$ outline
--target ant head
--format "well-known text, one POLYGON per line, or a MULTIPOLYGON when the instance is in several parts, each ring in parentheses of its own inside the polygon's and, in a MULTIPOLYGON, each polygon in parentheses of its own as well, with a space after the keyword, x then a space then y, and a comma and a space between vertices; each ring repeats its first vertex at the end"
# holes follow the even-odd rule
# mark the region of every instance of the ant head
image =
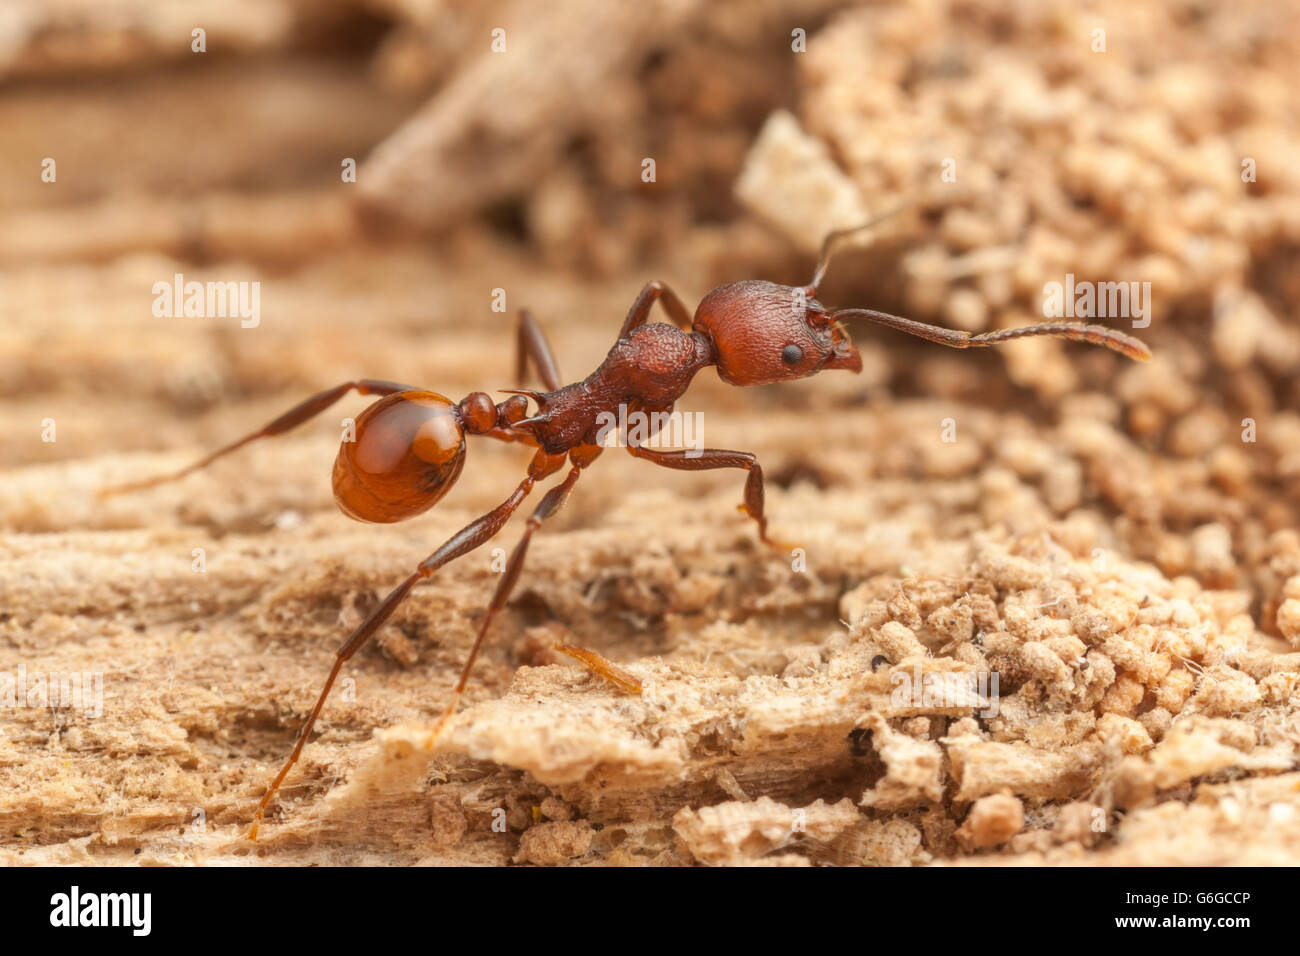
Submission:
POLYGON ((814 296, 813 287, 791 287, 763 281, 752 280, 720 286, 702 300, 694 316, 693 329, 711 339, 720 377, 730 384, 741 386, 767 384, 806 377, 825 369, 845 369, 856 373, 862 369, 860 354, 814 296))

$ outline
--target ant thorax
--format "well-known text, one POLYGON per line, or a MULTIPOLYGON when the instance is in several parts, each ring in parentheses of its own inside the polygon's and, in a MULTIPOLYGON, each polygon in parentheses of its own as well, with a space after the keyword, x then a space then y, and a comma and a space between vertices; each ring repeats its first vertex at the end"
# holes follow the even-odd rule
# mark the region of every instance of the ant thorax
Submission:
POLYGON ((538 412, 514 427, 532 434, 548 453, 558 454, 581 444, 594 444, 604 421, 630 407, 652 409, 668 407, 686 391, 697 371, 713 363, 713 348, 706 336, 660 323, 641 325, 626 338, 617 341, 600 366, 584 380, 537 396, 538 412))

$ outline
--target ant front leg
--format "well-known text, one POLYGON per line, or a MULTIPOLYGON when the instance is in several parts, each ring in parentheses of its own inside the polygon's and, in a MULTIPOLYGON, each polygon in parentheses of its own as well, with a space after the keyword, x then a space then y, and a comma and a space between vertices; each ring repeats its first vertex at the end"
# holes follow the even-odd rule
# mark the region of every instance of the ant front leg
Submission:
POLYGON ((212 453, 195 463, 171 474, 99 489, 98 496, 104 498, 123 493, 141 490, 180 479, 211 464, 218 459, 256 440, 281 434, 301 424, 330 407, 352 390, 356 390, 359 394, 383 396, 413 390, 411 386, 377 380, 364 379, 344 383, 310 397, 260 429, 212 453))
MULTIPOLYGON (((448 540, 420 564, 415 571, 393 590, 341 646, 316 702, 301 730, 290 756, 272 781, 259 805, 248 837, 255 840, 264 812, 283 781, 298 759, 331 690, 343 666, 387 621, 417 583, 430 577, 443 566, 475 549, 493 537, 504 526, 537 483, 563 466, 564 457, 548 455, 539 449, 530 465, 528 474, 508 499, 491 511, 472 522, 448 540)), ((459 684, 462 688, 468 675, 468 666, 459 684)))
POLYGON ((638 295, 631 308, 620 331, 618 339, 626 338, 631 331, 645 323, 655 302, 660 300, 665 310, 676 325, 686 331, 690 331, 693 324, 691 314, 676 293, 661 281, 655 280, 646 284, 638 295))
POLYGON ((549 391, 560 389, 563 383, 554 354, 543 330, 529 310, 520 309, 517 326, 515 385, 520 386, 526 385, 527 365, 530 359, 545 388, 549 391))
POLYGON ((764 481, 762 469, 755 455, 747 452, 716 449, 663 451, 646 448, 640 445, 628 444, 627 449, 634 457, 641 458, 670 469, 692 471, 725 468, 744 468, 748 473, 744 493, 744 502, 738 508, 758 523, 760 540, 773 547, 787 550, 793 546, 770 538, 767 533, 767 521, 764 508, 764 481))

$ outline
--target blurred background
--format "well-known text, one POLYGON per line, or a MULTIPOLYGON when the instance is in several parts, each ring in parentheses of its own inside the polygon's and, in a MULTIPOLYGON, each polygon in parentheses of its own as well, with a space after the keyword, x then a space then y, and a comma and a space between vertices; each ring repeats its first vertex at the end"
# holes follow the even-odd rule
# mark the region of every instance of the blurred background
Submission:
MULTIPOLYGON (((1039 423, 1081 407, 1114 430, 1100 446, 1073 448, 1136 555, 1211 583, 1241 584, 1239 563, 1270 599, 1270 535, 1296 526, 1300 270, 1296 6, 1285 3, 1041 3, 650 0, 632 5, 417 0, 224 0, 181 4, 143 0, 8 0, 0 14, 0 452, 10 467, 130 451, 206 447, 260 421, 303 394, 358 375, 417 382, 450 394, 507 385, 514 310, 529 305, 548 327, 567 377, 580 378, 599 363, 631 299, 647 279, 665 279, 691 304, 716 284, 748 277, 806 282, 821 234, 908 203, 912 211, 882 225, 871 247, 838 260, 822 293, 827 304, 870 306, 977 332, 1038 318, 1046 281, 1150 281, 1152 365, 1136 368, 1100 352, 1040 339, 996 353, 950 353, 882 330, 860 329, 866 372, 734 394, 702 375, 691 406, 749 416, 776 410, 867 417, 883 403, 912 396, 1005 410, 1039 423), (155 318, 151 286, 178 273, 193 281, 260 281, 262 317, 256 330, 224 318, 155 318), (44 418, 58 421, 58 442, 37 441, 44 418), (1239 441, 1245 417, 1257 421, 1257 444, 1239 441)), ((854 451, 853 478, 909 474, 921 452, 889 442, 854 451)), ((831 483, 807 455, 785 456, 777 442, 769 471, 831 483)), ((47 509, 11 515, 19 530, 49 526, 47 509)), ((707 440, 725 445, 721 413, 707 440)))

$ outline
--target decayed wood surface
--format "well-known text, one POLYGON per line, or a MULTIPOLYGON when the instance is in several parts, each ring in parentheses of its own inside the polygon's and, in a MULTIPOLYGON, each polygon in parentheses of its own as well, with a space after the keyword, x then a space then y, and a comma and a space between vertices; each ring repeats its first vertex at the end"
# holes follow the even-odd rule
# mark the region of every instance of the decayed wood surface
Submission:
MULTIPOLYGON (((0 259, 0 861, 7 863, 1033 864, 1290 863, 1300 848, 1300 543, 1295 458, 1294 183, 1242 186, 1236 154, 1249 150, 1266 170, 1296 142, 1293 72, 1293 35, 1254 6, 1234 13, 1234 36, 1268 35, 1211 57, 1223 29, 1115 4, 1107 21, 1129 26, 1105 80, 1071 44, 1073 21, 1023 12, 986 24, 968 3, 831 12, 833 6, 666 5, 653 30, 618 20, 599 66, 619 88, 588 114, 522 93, 515 121, 562 122, 505 165, 455 159, 474 131, 464 91, 517 82, 463 46, 495 17, 527 35, 528 12, 509 3, 459 12, 417 2, 268 7, 223 35, 248 60, 195 66, 175 56, 157 22, 84 65, 103 82, 64 82, 76 60, 56 39, 107 30, 54 3, 45 30, 8 26, 3 68, 24 81, 0 94, 4 208, 0 259), (738 505, 743 475, 667 472, 610 449, 536 538, 516 595, 495 626, 458 719, 434 750, 427 742, 497 580, 491 548, 512 548, 517 526, 419 588, 374 643, 353 660, 256 845, 243 834, 347 631, 441 541, 511 492, 527 458, 519 449, 477 442, 459 486, 429 515, 391 528, 351 523, 331 503, 328 469, 355 396, 290 436, 258 444, 181 483, 101 502, 96 488, 174 468, 268 420, 307 394, 358 376, 408 381, 452 395, 511 385, 513 309, 527 304, 545 325, 568 377, 597 365, 642 282, 660 277, 693 303, 715 283, 756 276, 806 282, 815 227, 882 210, 882 195, 923 195, 921 204, 831 273, 827 304, 880 305, 975 331, 1029 320, 1045 275, 1151 276, 1166 304, 1144 337, 1158 354, 1148 367, 1051 341, 1022 342, 1001 354, 960 354, 862 329, 865 372, 740 392, 703 373, 687 397, 709 445, 755 451, 766 468, 773 533, 800 551, 762 548, 738 505), (262 321, 153 316, 154 282, 186 279, 262 282, 262 321), (4 676, 100 674, 102 712, 4 702, 4 676), (994 671, 1003 679, 996 717, 971 698, 899 701, 904 676, 956 681, 994 671), (643 680, 645 693, 630 696, 549 649, 558 640, 596 650, 643 680), (188 147, 126 150, 114 131, 135 123, 142 142, 165 143, 189 114, 216 117, 188 147), (923 174, 951 151, 969 158, 951 195, 922 188, 923 174), (1152 206, 1127 218, 1115 164, 1143 174, 1152 206), (762 66, 806 17, 808 59, 762 66), (1198 114, 1182 89, 1251 107, 1198 114), (393 18, 369 54, 344 39, 375 28, 371 17, 393 18), (639 181, 642 154, 660 157, 661 192, 639 181), (412 238, 391 223, 409 190, 405 211, 429 232, 412 238), (60 159, 57 187, 32 176, 45 154, 60 159), (339 183, 340 157, 361 159, 359 183, 339 183), (935 154, 940 117, 965 117, 935 154), (417 174, 460 170, 426 193, 417 174), (890 55, 853 56, 887 37, 890 55), (428 165, 440 144, 456 162, 428 165)), ((547 45, 533 71, 586 75, 547 45)), ((103 22, 147 21, 146 4, 118 3, 103 22)))

